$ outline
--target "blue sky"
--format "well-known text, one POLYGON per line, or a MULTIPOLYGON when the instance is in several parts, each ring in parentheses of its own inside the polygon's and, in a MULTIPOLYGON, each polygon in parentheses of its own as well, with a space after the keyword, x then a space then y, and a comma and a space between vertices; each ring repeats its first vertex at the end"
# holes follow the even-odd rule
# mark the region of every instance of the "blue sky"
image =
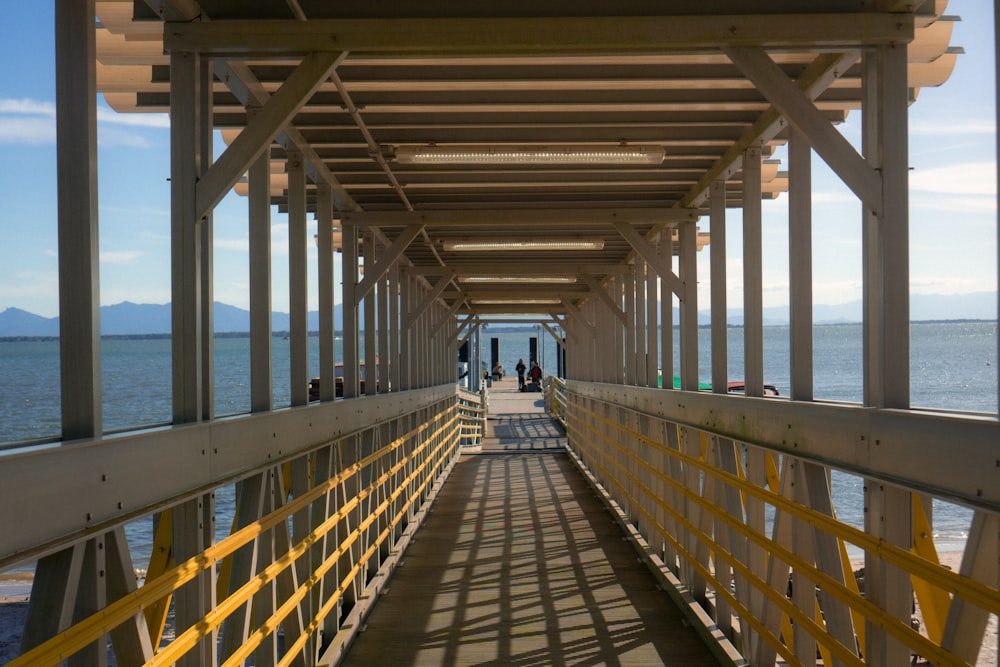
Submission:
MULTIPOLYGON (((946 14, 960 15, 951 43, 966 50, 944 87, 922 89, 910 112, 911 213, 911 288, 914 293, 959 294, 996 289, 997 272, 994 75, 992 4, 976 0, 951 0, 946 14)), ((45 316, 58 315, 56 215, 53 23, 51 2, 9 3, 0 51, 0 225, 0 310, 14 306, 45 316)), ((169 302, 169 130, 166 116, 114 113, 99 99, 99 198, 102 304, 169 302)), ((816 156, 814 160, 814 301, 819 304, 843 303, 861 298, 861 205, 816 156)), ((246 199, 230 194, 215 211, 217 301, 248 307, 246 199)), ((788 303, 787 196, 764 204, 764 306, 776 306, 788 303)), ((272 214, 274 309, 287 312, 287 228, 283 214, 272 214)), ((741 228, 739 210, 728 212, 729 237, 728 267, 730 308, 742 304, 741 228)), ((700 308, 708 308, 708 250, 699 256, 700 308)), ((854 112, 840 130, 857 145, 859 135, 859 115, 854 112)), ((310 272, 315 286, 316 249, 310 245, 310 272)), ((316 309, 316 290, 311 288, 310 307, 316 309)))

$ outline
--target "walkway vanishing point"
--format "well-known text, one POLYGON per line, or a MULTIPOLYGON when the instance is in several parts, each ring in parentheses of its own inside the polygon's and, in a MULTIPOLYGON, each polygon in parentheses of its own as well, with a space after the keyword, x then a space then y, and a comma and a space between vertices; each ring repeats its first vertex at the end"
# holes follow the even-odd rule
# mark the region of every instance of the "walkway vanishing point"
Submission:
MULTIPOLYGON (((587 492, 572 491, 569 460, 533 439, 520 451, 464 455, 482 435, 480 338, 490 327, 517 322, 555 340, 561 363, 547 365, 546 407, 564 424, 567 447, 612 499, 626 526, 665 565, 660 585, 680 598, 698 635, 731 664, 908 667, 916 656, 937 665, 974 665, 998 639, 988 628, 1000 612, 1000 423, 996 413, 929 411, 910 404, 910 206, 909 109, 924 88, 945 85, 960 54, 946 0, 700 0, 549 3, 525 0, 486 3, 281 0, 61 0, 54 2, 58 197, 59 389, 60 423, 38 440, 0 446, 0 572, 35 569, 16 666, 105 665, 111 645, 117 665, 274 666, 330 665, 372 614, 356 650, 388 623, 375 601, 392 569, 403 575, 383 597, 391 605, 422 556, 436 550, 446 589, 439 598, 411 597, 393 632, 431 631, 413 643, 443 660, 476 661, 460 623, 492 615, 492 635, 479 626, 483 661, 576 661, 578 650, 625 664, 627 650, 663 658, 662 632, 613 616, 634 602, 644 624, 653 615, 640 592, 601 579, 627 544, 585 537, 584 518, 602 538, 612 527, 587 492), (149 380, 170 397, 169 423, 106 428, 100 312, 102 247, 132 248, 99 224, 98 95, 116 112, 170 114, 170 152, 143 182, 169 183, 169 222, 151 236, 170 267, 171 372, 149 380), (825 232, 811 168, 821 158, 854 198, 841 223, 859 239, 837 261, 865 303, 855 404, 823 400, 814 366, 814 227, 825 232), (248 295, 248 377, 235 415, 215 413, 236 391, 215 383, 217 282, 248 295), (787 389, 778 397, 764 397, 765 288, 772 251, 788 259, 787 389), (970 518, 959 564, 946 569, 936 552, 934 506, 953 504, 970 518), (481 532, 461 532, 466 476, 483 481, 481 532), (279 360, 272 321, 279 291, 276 266, 287 270, 288 338, 279 360), (529 552, 500 575, 477 569, 490 547, 529 552), (732 308, 743 309, 741 352, 729 349, 732 308), (216 254, 238 248, 247 270, 221 270, 216 254), (478 577, 511 587, 491 602, 478 577), (132 550, 126 532, 138 527, 154 537, 132 550), (612 612, 589 604, 602 593, 622 602, 612 612), (530 609, 520 576, 544 596, 530 609), (221 497, 235 498, 234 517, 215 509, 221 497), (859 143, 841 132, 847 118, 863 134, 859 143), (603 550, 609 559, 596 570, 583 560, 603 550), (848 480, 846 500, 832 492, 834 478, 848 480), (730 269, 731 250, 742 247, 739 276, 730 269), (467 598, 438 615, 448 593, 467 598), (865 509, 859 521, 846 521, 846 505, 865 509), (456 383, 463 348, 471 371, 456 383), (764 207, 763 201, 788 197, 788 207, 764 207), (235 192, 247 205, 219 205, 235 192), (581 590, 563 586, 571 568, 581 590), (452 531, 435 539, 438 520, 452 531)), ((42 256, 54 245, 39 235, 24 249, 42 256)), ((986 233, 967 242, 994 249, 996 236, 986 233)))
POLYGON ((425 522, 408 549, 342 664, 347 666, 486 665, 606 665, 699 667, 719 664, 647 567, 649 554, 637 552, 616 519, 571 461, 560 426, 544 412, 541 393, 516 393, 516 380, 509 378, 490 389, 488 429, 482 446, 462 453, 425 522))

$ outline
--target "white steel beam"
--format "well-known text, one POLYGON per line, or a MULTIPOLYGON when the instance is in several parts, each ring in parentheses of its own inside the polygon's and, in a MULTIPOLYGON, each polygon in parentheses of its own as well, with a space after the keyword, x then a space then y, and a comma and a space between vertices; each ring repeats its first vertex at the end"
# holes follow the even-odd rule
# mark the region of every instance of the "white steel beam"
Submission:
POLYGON ((637 233, 632 226, 623 222, 615 222, 614 225, 620 234, 632 247, 638 253, 647 261, 668 287, 672 293, 680 295, 683 291, 683 284, 667 263, 658 253, 651 243, 637 233))
POLYGON ((463 210, 378 211, 345 213, 342 218, 363 226, 427 225, 437 227, 460 226, 513 226, 562 225, 576 227, 591 225, 605 225, 615 222, 634 224, 663 224, 698 220, 699 216, 697 209, 675 208, 621 209, 568 208, 564 209, 515 209, 501 210, 485 209, 463 210))
POLYGON ((332 49, 355 52, 482 54, 538 54, 571 52, 575 54, 665 52, 683 50, 716 48, 721 44, 746 47, 846 49, 881 43, 907 43, 913 39, 914 21, 910 14, 856 12, 840 14, 744 15, 490 18, 440 19, 349 19, 297 21, 214 21, 165 24, 163 41, 166 51, 187 50, 228 58, 289 56, 332 49))
POLYGON ((96 47, 94 2, 56 1, 55 21, 57 169, 58 197, 58 238, 62 439, 68 440, 99 435, 102 431, 100 327, 100 287, 99 274, 96 91, 96 47))
POLYGON ((324 183, 317 183, 316 210, 318 253, 318 281, 319 323, 320 397, 321 401, 333 401, 335 397, 335 324, 334 320, 335 302, 333 249, 332 208, 332 194, 330 186, 324 183))
MULTIPOLYGON (((296 128, 287 124, 284 129, 275 137, 275 142, 287 150, 297 150, 302 153, 306 161, 306 167, 309 178, 318 185, 323 183, 331 189, 333 203, 338 210, 354 210, 358 208, 356 203, 326 166, 324 162, 296 128)), ((223 82, 244 107, 263 107, 270 98, 270 94, 256 78, 249 66, 245 63, 216 61, 213 64, 216 77, 223 82)))
POLYGON ((454 276, 451 272, 441 277, 433 286, 430 291, 413 311, 405 315, 406 328, 412 327, 428 308, 434 303, 444 290, 450 283, 454 276))
MULTIPOLYGON (((214 320, 214 216, 210 210, 199 222, 200 238, 201 328, 201 398, 202 402, 201 419, 213 419, 215 413, 214 320)), ((198 126, 199 172, 203 175, 214 161, 214 134, 212 89, 213 75, 210 62, 203 60, 199 66, 198 76, 200 116, 198 126)))
POLYGON ((763 396, 763 316, 762 287, 763 262, 762 255, 762 212, 760 192, 761 182, 761 152, 759 148, 749 149, 744 157, 743 178, 743 250, 744 332, 744 379, 746 396, 763 396))
POLYGON ((244 477, 262 468, 262 462, 274 465, 381 422, 435 403, 455 394, 454 383, 421 390, 397 392, 349 402, 339 401, 224 420, 123 434, 64 447, 31 450, 6 456, 0 471, 0 485, 11 494, 0 513, 0 526, 5 537, 0 547, 0 568, 4 569, 54 553, 101 531, 106 531, 244 477), (48 484, 37 484, 37 470, 46 470, 48 484), (95 486, 92 481, 104 475, 107 481, 95 486), (154 469, 156 474, 137 474, 154 469))
POLYGON ((692 222, 679 227, 679 240, 681 248, 679 267, 682 283, 682 291, 678 293, 680 300, 680 357, 681 365, 680 372, 682 389, 689 391, 697 391, 699 382, 698 328, 697 295, 697 228, 692 222))
POLYGON ((794 400, 813 400, 813 353, 812 196, 811 149, 805 137, 795 129, 790 128, 788 149, 789 171, 789 237, 790 349, 791 395, 794 400))
POLYGON ((710 190, 710 282, 712 389, 716 393, 726 393, 728 382, 728 332, 727 323, 726 196, 726 182, 720 179, 712 183, 710 190))
POLYGON ((598 297, 608 308, 611 312, 623 325, 626 324, 626 317, 620 305, 613 300, 603 285, 597 279, 592 276, 583 273, 578 276, 591 288, 591 293, 598 297))
MULTIPOLYGON (((377 281, 379 281, 398 260, 413 241, 423 229, 423 225, 408 226, 396 239, 389 248, 384 251, 370 266, 366 260, 364 277, 356 289, 355 297, 358 303, 371 291, 377 281)), ((346 216, 341 216, 342 222, 346 222, 346 216)))
POLYGON ((358 372, 359 355, 358 336, 358 303, 355 297, 358 272, 358 256, 357 227, 351 223, 343 223, 342 228, 343 247, 342 266, 342 279, 343 355, 343 398, 356 398, 359 387, 358 372))
MULTIPOLYGON (((881 211, 881 180, 878 174, 816 108, 810 99, 795 85, 762 49, 729 47, 725 49, 726 54, 754 83, 757 87, 791 124, 806 136, 821 156, 866 206, 876 211, 881 211)), ((903 81, 905 85, 906 79, 904 71, 903 81)))
POLYGON ((996 447, 1000 426, 994 418, 977 419, 926 412, 756 398, 699 392, 686 396, 682 404, 670 399, 669 393, 649 389, 583 384, 569 388, 590 397, 609 401, 750 444, 756 444, 781 453, 786 452, 810 461, 893 483, 972 506, 1000 511, 1000 486, 996 485, 996 447))
POLYGON ((309 54, 254 117, 198 183, 196 212, 199 218, 204 215, 218 203, 247 170, 257 157, 266 152, 271 143, 338 64, 343 54, 326 52, 309 54))
POLYGON ((305 167, 303 156, 296 151, 287 154, 288 192, 288 237, 289 259, 288 263, 289 287, 290 397, 291 405, 304 405, 308 403, 309 362, 308 355, 308 260, 307 215, 305 167))
POLYGON ((198 162, 200 155, 198 147, 201 134, 199 130, 200 96, 199 58, 193 53, 173 53, 171 57, 171 242, 172 382, 173 421, 177 423, 199 421, 202 406, 201 309, 201 233, 198 227, 200 218, 196 210, 196 189, 200 173, 198 162))
POLYGON ((273 403, 272 380, 271 257, 271 230, 269 185, 270 167, 267 154, 258 154, 256 161, 251 165, 248 173, 249 195, 249 268, 251 412, 271 411, 273 403))
MULTIPOLYGON (((752 146, 767 143, 785 128, 786 123, 777 108, 770 106, 712 166, 681 200, 685 206, 699 206, 707 195, 712 183, 718 180, 728 180, 738 172, 741 167, 744 152, 752 146)), ((820 54, 796 80, 795 84, 809 100, 814 100, 857 62, 860 56, 856 51, 844 53, 820 54)))

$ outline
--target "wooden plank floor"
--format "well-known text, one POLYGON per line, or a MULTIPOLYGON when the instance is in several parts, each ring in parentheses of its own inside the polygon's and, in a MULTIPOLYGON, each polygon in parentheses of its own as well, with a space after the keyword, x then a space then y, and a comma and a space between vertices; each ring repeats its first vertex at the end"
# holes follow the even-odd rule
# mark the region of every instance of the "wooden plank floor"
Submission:
MULTIPOLYGON (((504 450, 518 444, 502 429, 485 443, 481 454, 462 456, 440 494, 432 510, 345 659, 344 665, 666 665, 687 666, 716 665, 712 656, 638 559, 621 531, 564 452, 550 445, 543 449, 504 450)), ((520 419, 512 415, 494 425, 516 430, 520 425, 550 441, 551 421, 544 429, 541 415, 528 415, 520 419)))

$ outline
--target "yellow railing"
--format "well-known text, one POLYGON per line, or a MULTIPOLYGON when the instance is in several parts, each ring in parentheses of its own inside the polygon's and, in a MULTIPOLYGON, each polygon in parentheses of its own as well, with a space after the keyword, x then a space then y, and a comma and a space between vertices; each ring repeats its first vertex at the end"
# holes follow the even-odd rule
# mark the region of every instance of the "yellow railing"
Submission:
MULTIPOLYGON (((815 665, 818 650, 824 664, 865 665, 883 661, 865 655, 870 640, 880 640, 909 655, 920 656, 937 665, 966 665, 975 663, 976 637, 959 639, 962 618, 971 618, 980 643, 984 641, 985 616, 1000 614, 1000 602, 995 565, 954 572, 939 564, 930 534, 922 492, 912 492, 913 544, 907 549, 838 520, 832 508, 828 467, 766 447, 739 442, 621 404, 567 391, 561 383, 553 383, 550 412, 566 420, 570 452, 621 515, 622 522, 638 533, 651 559, 672 579, 704 620, 705 633, 724 641, 728 654, 756 665, 815 665), (860 592, 846 546, 865 554, 868 566, 885 567, 908 575, 923 622, 918 626, 860 592), (958 615, 959 605, 975 607, 971 617, 958 615)), ((981 509, 975 516, 992 526, 984 531, 985 539, 997 540, 997 516, 981 509)), ((974 562, 976 546, 971 538, 965 561, 974 562)))
POLYGON ((170 510, 160 515, 154 553, 144 585, 13 660, 11 667, 55 665, 139 618, 148 630, 152 652, 132 664, 158 665, 172 664, 208 641, 212 651, 221 650, 221 665, 238 665, 255 652, 268 651, 273 665, 297 664, 309 651, 308 664, 331 645, 342 645, 346 639, 322 634, 332 626, 339 634, 357 629, 344 627, 343 620, 362 596, 375 571, 386 566, 395 555, 392 550, 429 497, 430 488, 443 479, 455 459, 471 411, 447 400, 434 410, 425 409, 338 439, 293 461, 279 462, 257 473, 272 486, 265 489, 277 505, 196 556, 174 565, 170 550, 170 510), (218 573, 218 601, 190 627, 178 627, 174 639, 164 638, 164 620, 173 596, 188 583, 218 573), (276 602, 262 603, 261 596, 281 578, 295 573, 304 563, 306 575, 276 602), (238 580, 232 566, 233 555, 246 546, 258 553, 273 553, 273 557, 258 556, 256 566, 238 580), (309 471, 307 488, 296 487, 291 470, 297 464, 309 471), (320 456, 335 462, 333 475, 323 475, 316 463, 320 456), (289 525, 304 521, 308 528, 293 531, 300 538, 292 544, 289 525), (245 623, 225 623, 239 612, 247 617, 245 623), (279 651, 275 636, 283 629, 285 647, 279 651), (314 510, 322 505, 329 509, 320 515, 314 510))

